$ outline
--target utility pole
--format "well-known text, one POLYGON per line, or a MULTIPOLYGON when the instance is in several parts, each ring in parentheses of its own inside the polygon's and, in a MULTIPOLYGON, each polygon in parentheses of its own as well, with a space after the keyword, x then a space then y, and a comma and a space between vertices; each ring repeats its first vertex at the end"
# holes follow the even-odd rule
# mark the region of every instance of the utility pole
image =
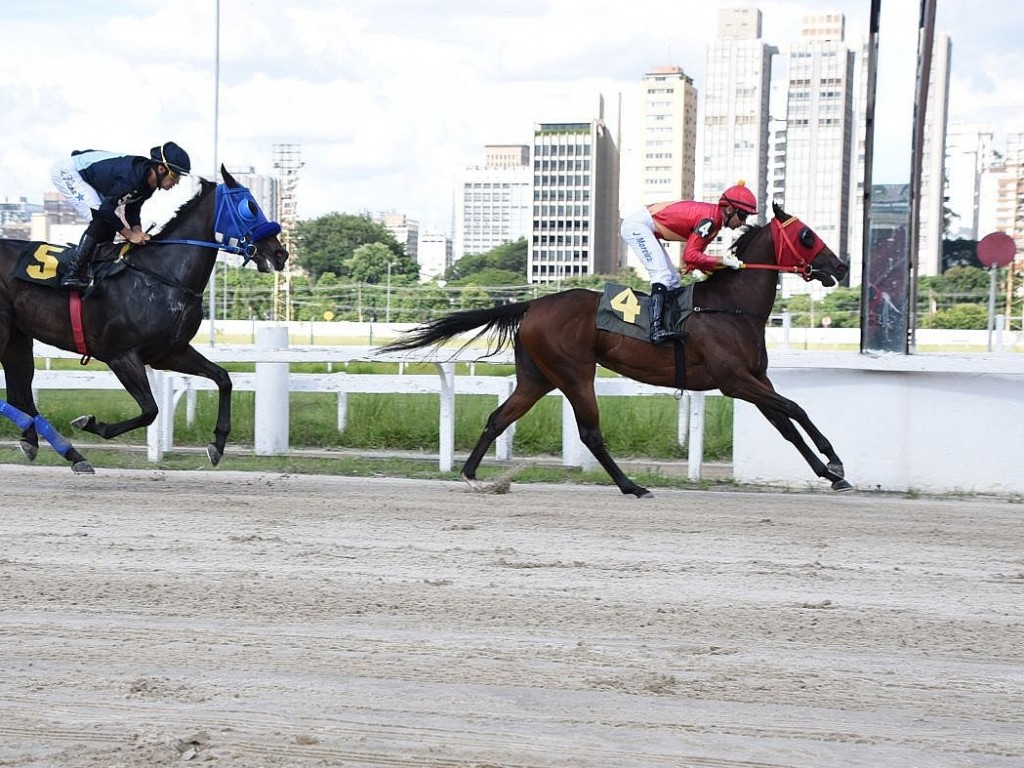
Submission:
POLYGON ((273 309, 273 320, 292 321, 291 269, 295 240, 295 227, 297 219, 297 202, 295 192, 300 170, 303 164, 300 158, 300 149, 298 144, 274 144, 273 167, 278 173, 278 221, 282 228, 280 240, 290 256, 283 273, 275 272, 275 291, 273 309))

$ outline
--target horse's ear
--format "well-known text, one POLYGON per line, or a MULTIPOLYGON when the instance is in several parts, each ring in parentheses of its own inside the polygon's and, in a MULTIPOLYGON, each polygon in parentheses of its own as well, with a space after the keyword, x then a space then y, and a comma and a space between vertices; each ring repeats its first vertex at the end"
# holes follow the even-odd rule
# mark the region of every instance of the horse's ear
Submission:
POLYGON ((225 166, 222 164, 220 169, 222 177, 226 185, 230 188, 238 186, 238 184, 236 181, 227 170, 225 166))
POLYGON ((788 218, 787 216, 777 201, 773 200, 772 203, 774 218, 779 219, 783 219, 788 218))

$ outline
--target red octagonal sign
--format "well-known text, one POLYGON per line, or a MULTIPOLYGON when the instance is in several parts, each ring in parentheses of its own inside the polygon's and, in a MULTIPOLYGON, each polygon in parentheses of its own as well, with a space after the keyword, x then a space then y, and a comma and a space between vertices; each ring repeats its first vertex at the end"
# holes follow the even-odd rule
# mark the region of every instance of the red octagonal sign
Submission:
POLYGON ((979 261, 986 267, 1002 267, 1008 265, 1014 258, 1016 251, 1014 240, 1004 232, 995 231, 985 236, 977 245, 976 254, 979 261))

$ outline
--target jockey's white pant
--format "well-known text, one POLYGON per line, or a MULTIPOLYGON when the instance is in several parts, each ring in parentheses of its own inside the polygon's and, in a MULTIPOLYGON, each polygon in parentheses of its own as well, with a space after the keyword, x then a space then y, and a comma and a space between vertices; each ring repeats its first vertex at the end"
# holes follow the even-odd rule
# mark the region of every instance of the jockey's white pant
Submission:
POLYGON ((75 167, 72 157, 69 156, 55 162, 51 169, 51 178, 57 190, 83 219, 87 221, 92 221, 92 210, 97 209, 101 206, 102 200, 96 190, 85 181, 75 167))
POLYGON ((631 250, 641 261, 649 273, 652 284, 661 283, 671 290, 678 288, 681 284, 679 273, 655 232, 653 220, 649 211, 645 206, 624 217, 619 233, 631 250))

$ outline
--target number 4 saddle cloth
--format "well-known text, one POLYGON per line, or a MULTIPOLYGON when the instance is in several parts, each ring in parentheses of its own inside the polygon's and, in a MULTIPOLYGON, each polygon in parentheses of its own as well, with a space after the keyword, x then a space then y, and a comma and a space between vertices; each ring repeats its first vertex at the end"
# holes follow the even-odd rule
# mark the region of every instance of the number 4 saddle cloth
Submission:
MULTIPOLYGON (((635 292, 631 287, 607 282, 598 307, 596 324, 599 329, 628 336, 644 341, 650 341, 650 298, 647 294, 635 292)), ((690 284, 669 293, 666 297, 664 316, 666 328, 682 334, 685 321, 693 311, 692 297, 694 285, 690 284)))

